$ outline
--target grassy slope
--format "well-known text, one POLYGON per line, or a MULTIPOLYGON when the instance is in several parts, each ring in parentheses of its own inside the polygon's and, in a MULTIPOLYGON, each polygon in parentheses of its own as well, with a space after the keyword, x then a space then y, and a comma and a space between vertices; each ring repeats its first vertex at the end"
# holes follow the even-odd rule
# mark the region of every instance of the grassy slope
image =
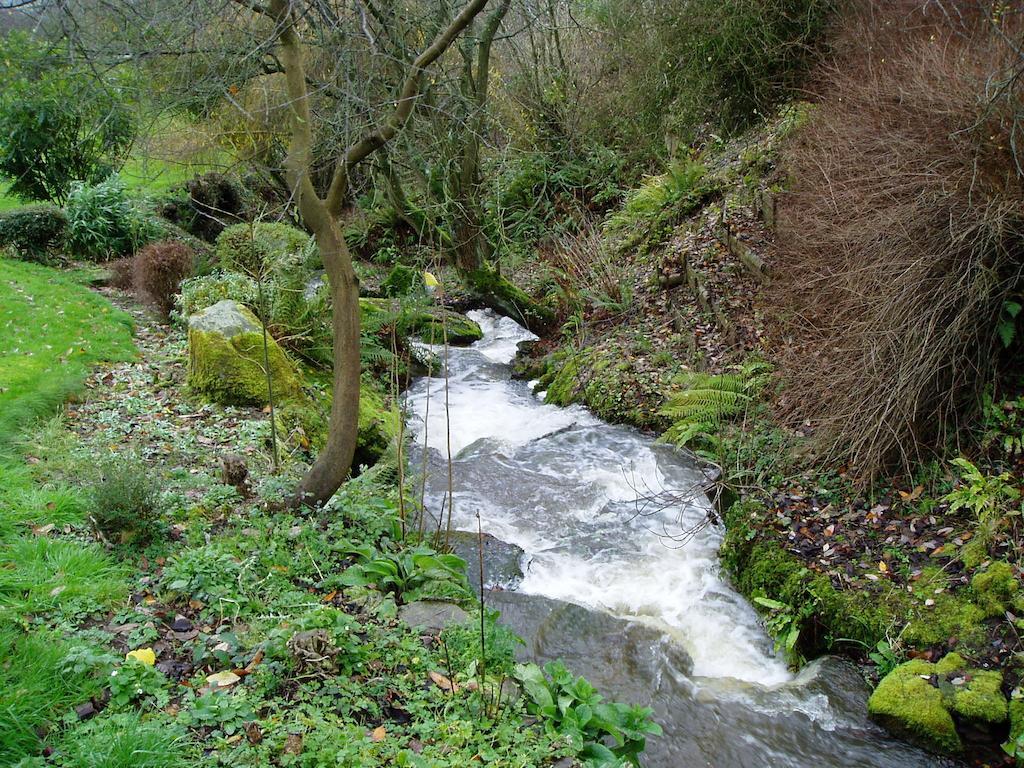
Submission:
POLYGON ((51 716, 98 691, 97 682, 82 674, 66 673, 55 663, 64 651, 45 625, 26 636, 17 627, 29 625, 39 611, 82 610, 98 606, 127 593, 126 573, 93 543, 35 535, 32 527, 81 523, 85 507, 77 492, 64 485, 37 486, 27 466, 13 455, 15 438, 31 419, 54 411, 68 394, 78 387, 97 361, 127 359, 133 355, 131 319, 69 277, 37 265, 0 259, 0 661, 0 764, 10 764, 37 748, 40 730, 51 716))

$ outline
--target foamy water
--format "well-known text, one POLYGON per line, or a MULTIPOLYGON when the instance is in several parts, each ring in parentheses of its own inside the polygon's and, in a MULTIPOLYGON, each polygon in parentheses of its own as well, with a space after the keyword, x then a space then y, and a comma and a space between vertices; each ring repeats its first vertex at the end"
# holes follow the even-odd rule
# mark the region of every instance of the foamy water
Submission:
MULTIPOLYGON (((484 339, 469 348, 449 350, 448 407, 445 411, 443 379, 420 379, 407 394, 414 439, 447 458, 449 434, 454 465, 454 526, 474 531, 478 512, 485 531, 525 549, 529 559, 520 591, 564 600, 653 624, 670 634, 693 657, 693 676, 744 680, 770 686, 792 679, 784 663, 770 654, 771 645, 751 607, 721 578, 717 557, 722 533, 708 526, 682 547, 668 538, 700 522, 707 513, 707 499, 699 494, 656 514, 637 514, 643 498, 666 491, 687 492, 703 479, 699 471, 685 456, 629 429, 607 425, 579 406, 565 408, 542 404, 525 383, 510 381, 507 364, 514 357, 518 343, 534 336, 512 321, 484 311, 470 314, 484 329, 484 339)), ((428 484, 427 506, 436 512, 442 508, 448 478, 428 484)))

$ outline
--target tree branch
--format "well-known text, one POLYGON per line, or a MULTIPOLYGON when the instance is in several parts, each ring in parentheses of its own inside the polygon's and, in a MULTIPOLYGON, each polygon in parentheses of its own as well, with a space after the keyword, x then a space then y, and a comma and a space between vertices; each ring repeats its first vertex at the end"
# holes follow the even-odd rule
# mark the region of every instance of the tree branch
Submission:
POLYGON ((473 0, 456 16, 448 27, 415 59, 399 93, 394 112, 384 124, 352 145, 338 158, 326 199, 328 211, 333 216, 340 215, 348 190, 349 172, 352 168, 391 140, 407 123, 414 109, 416 100, 420 94, 423 71, 440 57, 451 45, 456 38, 484 8, 489 0, 473 0))

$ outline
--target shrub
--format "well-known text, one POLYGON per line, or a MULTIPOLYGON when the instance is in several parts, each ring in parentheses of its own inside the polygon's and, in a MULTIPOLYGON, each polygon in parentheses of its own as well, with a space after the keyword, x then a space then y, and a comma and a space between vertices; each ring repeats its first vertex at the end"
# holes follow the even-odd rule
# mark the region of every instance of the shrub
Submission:
POLYGON ((10 247, 21 257, 31 261, 46 262, 53 255, 62 248, 67 227, 67 218, 61 209, 51 205, 37 205, 14 210, 0 216, 0 247, 10 247))
POLYGON ((795 422, 812 421, 820 450, 869 473, 893 461, 914 459, 922 447, 937 447, 975 408, 1008 356, 1003 348, 1004 307, 1020 291, 1024 234, 1024 187, 1013 134, 1024 115, 1024 86, 1014 73, 1022 62, 1005 41, 1020 34, 1020 17, 1008 13, 1001 26, 990 30, 988 18, 974 24, 966 2, 957 14, 904 14, 904 8, 849 19, 838 42, 839 59, 822 73, 823 97, 807 125, 795 135, 784 156, 795 187, 780 203, 781 278, 772 301, 793 343, 780 369, 786 386, 782 408, 795 422))
POLYGON ((185 320, 191 315, 201 311, 225 299, 231 299, 251 307, 256 307, 258 293, 255 281, 250 277, 233 272, 225 272, 184 279, 180 286, 180 292, 176 299, 176 313, 185 320))
POLYGON ((627 155, 638 169, 712 132, 717 134, 737 132, 760 121, 798 89, 824 40, 825 28, 837 3, 833 0, 670 0, 653 3, 612 0, 588 5, 593 27, 601 42, 586 49, 589 56, 584 71, 605 71, 600 87, 575 103, 560 93, 565 87, 555 78, 537 117, 537 133, 551 132, 553 118, 563 111, 562 125, 552 126, 578 140, 581 134, 602 145, 613 147, 627 155))
POLYGON ((194 177, 161 204, 160 215, 178 225, 192 235, 208 242, 214 242, 225 228, 246 220, 249 208, 246 191, 238 181, 221 173, 210 172, 194 177))
POLYGON ((126 257, 109 262, 108 267, 110 274, 108 285, 115 288, 125 291, 133 291, 135 283, 134 278, 134 266, 135 262, 133 257, 126 257))
POLYGON ((193 267, 195 255, 191 248, 180 242, 164 241, 150 244, 141 249, 134 258, 134 286, 137 293, 152 303, 164 317, 169 317, 175 303, 175 299, 183 280, 189 276, 193 267))
POLYGON ((103 467, 98 480, 91 489, 93 508, 91 517, 97 530, 110 539, 123 543, 144 544, 151 540, 159 526, 159 514, 157 504, 159 488, 148 467, 134 461, 112 461, 103 467))
POLYGON ((135 127, 130 113, 114 93, 94 85, 92 78, 53 70, 38 80, 21 79, 6 83, 0 103, 0 175, 13 179, 10 191, 22 197, 64 203, 76 181, 93 185, 107 177, 128 151, 135 133, 135 127))
POLYGON ((115 257, 131 255, 142 245, 158 237, 160 233, 159 225, 142 207, 130 199, 126 190, 118 178, 112 177, 93 186, 75 183, 68 198, 66 210, 68 221, 67 247, 71 254, 90 260, 107 260, 115 257))
POLYGON ((238 182, 219 173, 212 172, 195 177, 187 183, 187 189, 193 214, 190 225, 185 228, 196 236, 208 241, 214 241, 226 227, 243 220, 247 210, 244 191, 238 182))
POLYGON ((253 277, 268 274, 274 267, 276 261, 288 255, 305 254, 310 238, 305 232, 286 224, 259 222, 252 224, 244 223, 228 226, 216 239, 216 254, 223 270, 240 272, 253 277))
POLYGON ((381 285, 383 294, 387 297, 402 297, 410 295, 423 285, 419 273, 416 269, 400 264, 396 264, 389 273, 381 285))

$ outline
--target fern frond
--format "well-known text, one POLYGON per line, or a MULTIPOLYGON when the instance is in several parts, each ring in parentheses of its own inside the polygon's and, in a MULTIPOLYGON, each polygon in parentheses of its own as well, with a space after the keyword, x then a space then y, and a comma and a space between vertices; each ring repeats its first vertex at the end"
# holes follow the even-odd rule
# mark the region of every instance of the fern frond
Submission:
POLYGON ((696 372, 686 372, 675 379, 673 383, 682 389, 667 400, 660 413, 674 422, 660 439, 682 446, 697 442, 713 444, 716 440, 713 434, 726 422, 742 414, 767 382, 772 368, 763 362, 752 362, 741 367, 737 373, 715 374, 696 372))

